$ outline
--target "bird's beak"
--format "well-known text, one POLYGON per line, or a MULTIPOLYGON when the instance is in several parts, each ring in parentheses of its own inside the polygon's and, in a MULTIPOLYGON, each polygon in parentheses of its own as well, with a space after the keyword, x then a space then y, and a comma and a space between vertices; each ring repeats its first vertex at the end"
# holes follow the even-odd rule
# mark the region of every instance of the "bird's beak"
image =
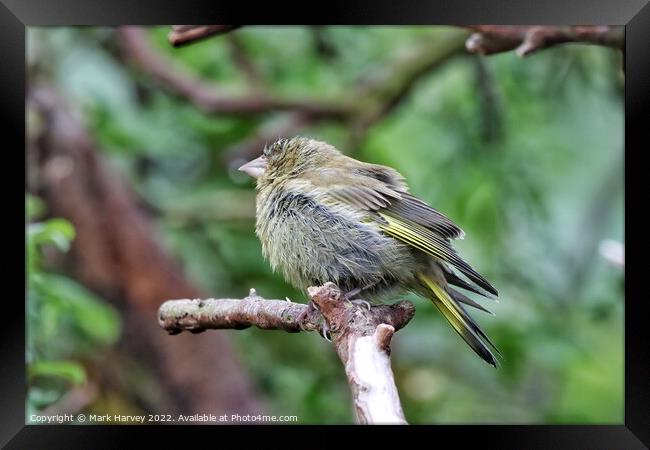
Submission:
POLYGON ((245 173, 254 178, 260 177, 265 171, 267 164, 267 158, 263 155, 253 160, 252 160, 238 168, 238 170, 245 173))

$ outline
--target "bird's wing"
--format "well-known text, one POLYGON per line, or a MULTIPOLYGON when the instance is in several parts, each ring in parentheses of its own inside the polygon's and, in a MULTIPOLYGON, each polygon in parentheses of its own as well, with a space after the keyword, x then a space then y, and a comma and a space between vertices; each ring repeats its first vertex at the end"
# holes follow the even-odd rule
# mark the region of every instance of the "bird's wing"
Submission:
POLYGON ((498 295, 497 290, 483 277, 471 267, 468 263, 463 260, 451 246, 450 241, 439 234, 412 221, 404 218, 389 209, 383 211, 379 211, 378 214, 384 221, 379 223, 379 228, 387 234, 408 244, 415 248, 440 260, 449 263, 461 272, 470 280, 483 289, 492 294, 498 295))
POLYGON ((443 214, 408 192, 408 187, 400 173, 386 166, 366 164, 365 167, 361 167, 353 171, 365 179, 369 178, 375 181, 374 185, 378 184, 388 188, 397 193, 398 197, 390 203, 389 209, 393 212, 408 220, 418 224, 438 233, 443 237, 452 239, 463 238, 464 234, 463 230, 447 217, 443 214))
POLYGON ((346 167, 338 169, 320 169, 309 176, 311 184, 322 192, 326 192, 331 199, 368 212, 379 228, 385 233, 441 261, 447 262, 464 274, 467 278, 489 293, 497 295, 496 289, 457 254, 450 243, 450 239, 462 237, 464 233, 460 228, 444 215, 409 193, 406 185, 398 172, 388 167, 359 163, 359 166, 346 167))
POLYGON ((331 197, 359 208, 371 211, 377 211, 381 209, 388 209, 406 219, 431 230, 448 239, 464 238, 464 231, 443 214, 408 192, 408 187, 400 173, 389 167, 373 164, 366 164, 351 160, 355 162, 348 167, 333 169, 320 169, 310 176, 312 183, 318 187, 326 189, 331 197))
POLYGON ((391 204, 390 211, 412 222, 439 234, 443 237, 449 239, 463 238, 466 233, 452 221, 444 215, 417 198, 408 193, 404 193, 400 200, 391 204))

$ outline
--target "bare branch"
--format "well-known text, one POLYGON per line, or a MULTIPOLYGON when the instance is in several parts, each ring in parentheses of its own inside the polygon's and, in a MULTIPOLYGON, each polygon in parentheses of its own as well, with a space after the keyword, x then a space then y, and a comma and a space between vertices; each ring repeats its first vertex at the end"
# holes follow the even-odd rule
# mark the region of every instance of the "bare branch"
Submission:
POLYGON ((282 98, 255 90, 253 93, 235 96, 224 91, 216 84, 207 82, 196 76, 188 71, 176 66, 173 61, 154 48, 141 28, 129 26, 119 28, 117 32, 120 43, 127 57, 141 70, 145 72, 167 90, 172 93, 186 98, 202 111, 212 113, 249 114, 263 113, 276 110, 287 110, 302 111, 315 115, 331 117, 341 117, 347 115, 350 109, 347 102, 334 102, 318 99, 300 99, 282 98))
POLYGON ((345 88, 334 98, 330 99, 278 97, 267 92, 259 82, 259 74, 243 54, 236 40, 231 47, 237 63, 250 81, 249 92, 235 96, 226 92, 216 83, 206 81, 175 65, 172 59, 164 55, 149 42, 142 29, 135 27, 121 27, 117 32, 124 53, 135 65, 171 93, 186 98, 199 109, 207 113, 244 114, 258 114, 276 111, 290 111, 292 115, 287 115, 282 127, 277 127, 275 121, 263 125, 254 137, 224 152, 230 164, 235 164, 258 153, 264 143, 291 134, 295 134, 309 124, 326 120, 345 121, 350 132, 350 148, 355 149, 363 140, 368 128, 383 118, 405 98, 420 78, 464 50, 464 45, 469 33, 464 30, 454 30, 442 34, 436 39, 426 39, 411 48, 405 49, 365 77, 345 88))
MULTIPOLYGON (((348 302, 340 302, 340 293, 331 282, 321 288, 327 288, 329 297, 324 297, 321 290, 309 295, 318 309, 310 308, 307 304, 275 299, 266 299, 257 295, 254 289, 244 299, 183 299, 166 301, 159 307, 159 325, 171 334, 177 334, 184 330, 197 333, 210 329, 244 329, 253 326, 261 329, 280 330, 288 332, 315 331, 323 334, 323 317, 325 316, 330 324, 330 330, 334 336, 338 328, 345 328, 345 315, 340 308, 341 304, 345 308, 362 312, 366 310, 348 302)), ((375 322, 388 324, 394 327, 396 331, 404 327, 410 320, 414 312, 414 307, 411 302, 405 301, 390 305, 374 305, 369 310, 375 322)), ((359 327, 355 327, 355 331, 359 331, 359 327)))
POLYGON ((373 307, 368 311, 362 307, 352 305, 342 300, 340 291, 330 282, 320 287, 313 287, 308 289, 312 301, 317 305, 330 327, 334 345, 337 353, 344 366, 353 397, 358 424, 406 424, 390 364, 390 340, 394 332, 407 324, 415 313, 415 306, 406 300, 390 306, 391 314, 375 313, 375 308, 386 308, 386 306, 373 307))
POLYGON ((162 304, 159 311, 159 324, 171 334, 177 334, 184 330, 197 333, 210 329, 244 329, 253 326, 263 329, 280 330, 291 332, 322 330, 322 316, 314 309, 309 312, 307 304, 295 303, 285 300, 266 300, 256 295, 252 289, 251 295, 243 299, 220 299, 170 300, 162 304))
MULTIPOLYGON (((142 30, 136 27, 122 27, 117 32, 125 53, 139 69, 145 72, 171 93, 185 97, 201 110, 207 113, 255 114, 273 111, 291 111, 297 115, 289 121, 298 123, 292 130, 312 122, 326 120, 341 120, 348 123, 356 144, 360 142, 368 127, 380 120, 406 96, 418 79, 464 49, 464 43, 468 35, 466 31, 453 31, 443 35, 438 39, 429 39, 402 53, 373 71, 372 76, 364 78, 346 88, 335 99, 285 98, 272 95, 253 85, 248 94, 236 96, 226 93, 216 83, 207 82, 175 65, 171 59, 162 54, 149 43, 142 30)), ((256 142, 267 137, 268 133, 260 133, 256 142)), ((245 153, 237 151, 238 155, 245 153)))
POLYGON ((171 31, 168 36, 169 41, 174 47, 178 47, 204 39, 216 35, 228 33, 240 27, 240 25, 173 25, 171 31))
POLYGON ((517 54, 523 57, 542 49, 569 42, 586 43, 606 46, 622 50, 624 43, 624 29, 620 26, 512 26, 490 25, 479 25, 466 27, 476 32, 467 39, 466 48, 470 53, 491 54, 509 51, 515 49, 517 54))
POLYGON ((226 151, 232 166, 259 154, 264 143, 273 141, 279 137, 284 137, 296 134, 306 126, 324 120, 338 119, 346 121, 350 135, 348 150, 353 153, 363 140, 368 129, 382 119, 406 97, 421 77, 439 67, 463 51, 465 40, 469 34, 465 31, 454 30, 435 40, 426 40, 393 56, 389 62, 383 64, 370 74, 347 88, 340 94, 341 102, 351 105, 347 115, 340 117, 316 115, 303 111, 298 111, 286 116, 282 122, 272 121, 265 124, 255 136, 226 151))
POLYGON ((416 311, 412 302, 402 301, 392 305, 377 305, 367 309, 344 300, 340 290, 331 282, 322 286, 309 288, 308 292, 312 303, 308 305, 282 300, 267 300, 257 295, 253 289, 245 299, 171 300, 164 303, 159 310, 159 324, 171 334, 177 334, 184 330, 196 333, 209 329, 243 329, 252 326, 268 330, 281 330, 289 332, 316 331, 322 334, 329 330, 336 351, 343 364, 353 396, 358 422, 364 424, 393 423, 406 424, 390 365, 390 342, 394 333, 408 324, 416 311))

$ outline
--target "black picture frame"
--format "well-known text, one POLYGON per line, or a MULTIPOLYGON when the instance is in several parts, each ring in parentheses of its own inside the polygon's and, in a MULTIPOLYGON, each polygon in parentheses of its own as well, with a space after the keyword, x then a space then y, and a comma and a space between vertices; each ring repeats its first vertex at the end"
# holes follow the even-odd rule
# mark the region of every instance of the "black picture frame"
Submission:
MULTIPOLYGON (((292 433, 308 431, 327 432, 329 445, 336 445, 337 434, 352 431, 370 431, 374 437, 403 436, 414 432, 423 433, 423 442, 471 443, 489 448, 589 448, 624 449, 647 448, 650 443, 650 343, 643 291, 641 245, 635 240, 647 232, 641 214, 648 204, 643 187, 632 187, 641 177, 635 178, 632 172, 644 170, 643 151, 648 149, 650 121, 650 6, 646 0, 543 0, 482 0, 392 2, 385 0, 365 4, 334 1, 319 4, 283 5, 277 1, 253 6, 230 1, 112 0, 0 0, 0 80, 0 112, 5 132, 3 142, 15 142, 14 146, 7 145, 5 155, 17 153, 17 148, 25 145, 25 39, 27 26, 46 26, 199 23, 312 24, 582 24, 624 25, 626 32, 625 55, 625 239, 635 244, 627 245, 625 325, 625 420, 621 425, 538 425, 374 427, 370 428, 352 427, 250 427, 230 426, 219 428, 219 439, 244 435, 246 444, 251 446, 252 428, 274 436, 288 430, 292 433)), ((113 448, 127 445, 146 435, 156 435, 171 445, 171 437, 195 446, 198 438, 215 439, 214 427, 111 426, 25 425, 25 336, 24 305, 16 297, 8 296, 4 300, 2 325, 0 379, 2 405, 0 443, 16 449, 55 448, 113 448)), ((11 182, 4 200, 5 212, 12 208, 24 211, 24 194, 17 191, 18 182, 11 182)), ((24 242, 17 241, 16 257, 5 256, 19 272, 24 256, 24 242)), ((305 439, 294 437, 296 444, 309 445, 305 439)), ((14 220, 17 234, 25 224, 14 220)), ((20 213, 11 211, 7 216, 18 217, 20 213)), ((13 172, 7 162, 5 172, 13 172)))

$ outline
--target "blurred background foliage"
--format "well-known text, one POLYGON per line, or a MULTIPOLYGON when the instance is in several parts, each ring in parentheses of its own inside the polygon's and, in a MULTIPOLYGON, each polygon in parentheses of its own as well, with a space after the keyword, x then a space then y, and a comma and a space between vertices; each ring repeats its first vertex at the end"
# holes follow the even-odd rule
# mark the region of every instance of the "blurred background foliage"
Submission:
POLYGON ((101 351, 116 342, 120 333, 119 314, 112 307, 70 278, 43 270, 41 259, 43 250, 54 248, 66 253, 75 234, 72 224, 65 219, 55 218, 44 221, 36 221, 43 211, 43 205, 36 197, 28 196, 26 200, 29 223, 27 228, 26 251, 28 282, 27 315, 27 347, 26 360, 28 365, 29 389, 26 413, 28 417, 58 400, 62 392, 86 384, 86 372, 79 360, 101 357, 101 351))
MULTIPOLYGON (((555 47, 523 59, 511 52, 484 57, 459 53, 417 79, 408 94, 360 137, 352 138, 348 125, 337 121, 313 121, 291 131, 327 141, 361 160, 393 166, 407 178, 413 192, 455 220, 468 235, 456 244, 462 254, 500 290, 500 303, 482 302, 497 315, 474 314, 504 355, 497 371, 479 361, 430 305, 414 297, 418 310, 413 322, 393 339, 393 364, 407 419, 412 423, 620 423, 623 419, 623 269, 602 256, 603 242, 623 242, 623 78, 620 52, 602 47, 575 44, 555 47)), ((290 288, 264 261, 254 231, 254 182, 234 170, 244 157, 236 152, 242 142, 261 135, 290 112, 256 114, 205 114, 181 96, 170 94, 125 58, 113 28, 31 28, 28 35, 30 84, 49 83, 79 111, 98 151, 126 181, 153 218, 163 246, 180 262, 187 277, 212 297, 244 297, 252 286, 263 296, 305 302, 305 295, 290 288)), ((387 58, 426 40, 434 42, 455 29, 440 27, 248 27, 176 50, 167 43, 168 27, 147 28, 146 35, 156 51, 174 60, 174 65, 235 94, 248 92, 251 79, 235 59, 243 54, 266 92, 291 97, 339 98, 359 79, 370 79, 387 64, 387 58)), ((27 198, 29 215, 27 232, 29 412, 52 407, 70 390, 100 376, 103 356, 121 337, 121 305, 108 302, 76 281, 62 258, 42 256, 66 251, 75 238, 74 226, 64 218, 52 217, 45 202, 34 193, 27 198)), ((315 334, 296 335, 252 329, 229 332, 239 361, 269 413, 298 415, 300 423, 350 423, 353 419, 349 390, 338 359, 328 343, 315 334)), ((28 115, 29 127, 39 127, 39 119, 28 115)), ((124 409, 143 410, 143 405, 129 404, 124 409)), ((84 405, 99 412, 104 405, 84 405)))

